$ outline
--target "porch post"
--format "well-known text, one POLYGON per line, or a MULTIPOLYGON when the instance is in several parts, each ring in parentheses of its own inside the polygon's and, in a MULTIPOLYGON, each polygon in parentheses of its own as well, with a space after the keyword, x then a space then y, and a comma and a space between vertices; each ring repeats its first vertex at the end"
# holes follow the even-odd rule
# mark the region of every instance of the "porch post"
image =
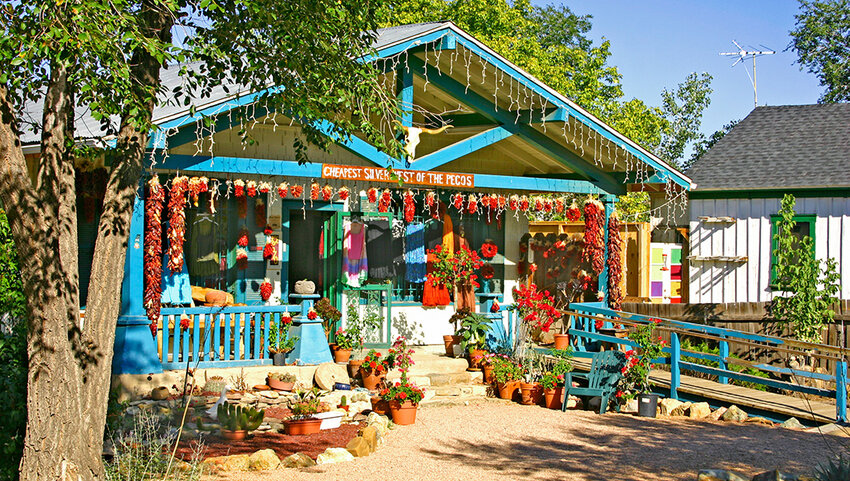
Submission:
POLYGON ((143 305, 143 267, 144 201, 142 197, 136 196, 134 202, 124 269, 124 277, 121 290, 121 309, 117 322, 112 369, 113 374, 138 374, 161 373, 162 367, 155 340, 150 331, 150 323, 143 305))
POLYGON ((603 293, 603 297, 600 301, 604 307, 608 307, 608 281, 609 275, 608 262, 608 245, 609 231, 608 227, 610 217, 613 212, 616 196, 606 194, 601 196, 604 207, 604 223, 603 230, 604 234, 603 238, 604 246, 603 269, 598 278, 598 290, 603 293))

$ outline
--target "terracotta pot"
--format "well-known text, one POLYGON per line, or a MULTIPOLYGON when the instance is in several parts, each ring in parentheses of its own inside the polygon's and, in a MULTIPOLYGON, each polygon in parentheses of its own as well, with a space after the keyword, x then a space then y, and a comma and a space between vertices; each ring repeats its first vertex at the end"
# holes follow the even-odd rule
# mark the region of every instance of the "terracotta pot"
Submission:
POLYGON ((418 404, 415 404, 409 401, 405 401, 404 404, 394 400, 389 403, 390 410, 393 422, 397 425, 411 425, 415 423, 418 404))
POLYGON ((294 387, 294 382, 285 382, 275 379, 266 377, 266 383, 270 388, 274 390, 287 391, 291 391, 294 387))
POLYGON ((505 383, 497 383, 496 386, 498 392, 501 399, 505 399, 512 400, 514 393, 519 387, 519 381, 509 381, 505 383))
POLYGON ((459 345, 462 340, 462 336, 452 335, 444 335, 443 337, 446 355, 448 357, 455 357, 454 352, 454 346, 459 345))
POLYGON ((360 369, 363 363, 363 359, 351 359, 348 364, 349 372, 351 378, 357 378, 360 372, 360 369))
POLYGON ((371 398, 372 407, 372 411, 378 414, 382 415, 386 415, 390 410, 389 403, 377 396, 371 398))
POLYGON ((341 349, 337 348, 333 353, 335 362, 340 363, 347 363, 349 360, 351 355, 352 349, 341 349))
POLYGON ((247 430, 233 430, 221 429, 220 433, 222 437, 228 440, 237 441, 245 439, 247 434, 247 430))
POLYGON ((377 389, 380 383, 384 376, 376 374, 372 371, 368 371, 360 367, 360 373, 363 383, 363 387, 369 390, 373 390, 377 389))
POLYGON ((545 407, 552 409, 561 409, 562 405, 563 389, 563 385, 558 387, 544 390, 544 397, 545 407))
POLYGON ((308 419, 290 420, 285 421, 285 430, 287 435, 305 435, 319 433, 322 421, 322 419, 309 418, 308 419))
POLYGON ((561 350, 565 349, 569 347, 569 334, 554 334, 554 349, 561 350))
POLYGON ((477 349, 471 349, 469 352, 469 358, 470 366, 467 370, 477 371, 481 370, 483 363, 483 357, 488 351, 477 349))
POLYGON ((485 384, 494 384, 493 374, 494 366, 489 364, 485 364, 482 369, 483 371, 483 379, 485 384))
POLYGON ((542 387, 539 383, 528 383, 522 382, 520 386, 522 397, 521 403, 525 405, 539 405, 544 395, 542 387))

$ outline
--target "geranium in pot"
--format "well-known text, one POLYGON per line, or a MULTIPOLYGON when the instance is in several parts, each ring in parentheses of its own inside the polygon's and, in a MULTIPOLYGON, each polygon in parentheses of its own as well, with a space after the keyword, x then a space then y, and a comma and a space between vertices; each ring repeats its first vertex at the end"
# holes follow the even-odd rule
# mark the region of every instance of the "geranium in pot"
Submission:
POLYGON ((292 413, 290 417, 284 421, 286 434, 293 435, 304 435, 318 433, 321 426, 322 420, 312 416, 320 411, 320 402, 315 388, 308 391, 299 391, 289 407, 292 413))
POLYGON ((556 359, 550 370, 546 371, 541 380, 541 384, 544 390, 544 398, 545 406, 550 409, 560 409, 562 405, 564 382, 565 375, 574 368, 571 361, 573 354, 569 348, 562 350, 551 350, 549 354, 556 359))
POLYGON ((348 363, 352 351, 357 344, 357 339, 359 338, 359 334, 350 330, 345 330, 340 328, 335 332, 336 348, 334 351, 334 358, 336 363, 348 363))
POLYGON ((294 349, 295 345, 299 338, 297 336, 293 337, 289 337, 289 327, 292 321, 291 315, 287 312, 281 315, 279 322, 271 322, 268 331, 268 350, 273 359, 273 365, 280 366, 285 365, 285 359, 287 354, 294 349))
POLYGON ((380 383, 386 375, 388 370, 388 366, 392 364, 392 360, 389 356, 385 356, 372 348, 363 359, 360 369, 361 378, 363 382, 363 387, 369 390, 373 390, 377 389, 380 383))
POLYGON ((419 403, 424 398, 424 392, 413 383, 403 377, 401 381, 396 383, 392 386, 381 391, 381 399, 389 403, 390 412, 394 423, 398 425, 407 425, 414 424, 416 419, 416 413, 419 403))
POLYGON ((263 421, 265 410, 258 411, 255 409, 228 403, 224 403, 218 406, 217 413, 217 418, 220 424, 222 437, 231 440, 240 440, 245 438, 248 432, 257 429, 263 421))
POLYGON ((628 338, 636 343, 638 347, 637 351, 633 350, 626 351, 626 363, 622 370, 622 376, 616 396, 623 403, 637 396, 638 402, 638 415, 645 417, 655 417, 659 395, 651 393, 651 388, 648 377, 654 360, 664 357, 668 354, 663 351, 665 343, 661 337, 655 336, 654 331, 656 325, 660 323, 661 319, 652 319, 652 322, 640 326, 629 333, 628 338))
POLYGON ((519 380, 524 376, 524 371, 521 365, 507 355, 500 354, 492 357, 490 361, 493 366, 493 376, 500 399, 512 399, 514 393, 519 387, 519 380))
POLYGON ((491 320, 480 314, 475 313, 471 313, 461 321, 461 327, 458 333, 462 338, 461 345, 463 350, 469 354, 470 364, 470 370, 480 370, 484 355, 486 354, 486 336, 490 329, 490 324, 491 320))

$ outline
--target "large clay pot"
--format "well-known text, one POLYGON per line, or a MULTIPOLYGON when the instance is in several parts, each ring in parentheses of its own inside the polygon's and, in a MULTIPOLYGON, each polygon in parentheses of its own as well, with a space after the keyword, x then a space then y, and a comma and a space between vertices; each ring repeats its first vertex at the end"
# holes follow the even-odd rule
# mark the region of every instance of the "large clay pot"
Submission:
POLYGON ((545 407, 552 409, 561 409, 562 405, 563 390, 563 386, 558 386, 560 387, 545 389, 544 392, 544 397, 545 407))
POLYGON ((361 367, 360 370, 361 378, 363 382, 363 387, 371 391, 377 389, 383 377, 370 370, 369 372, 361 367))
POLYGON ((514 393, 519 387, 519 381, 509 381, 505 383, 497 383, 496 386, 500 399, 505 399, 512 400, 514 393))
POLYGON ((476 371, 480 371, 482 367, 484 360, 484 355, 488 352, 484 350, 474 349, 469 350, 469 360, 470 366, 467 370, 476 371))
POLYGON ((363 363, 363 359, 350 359, 348 364, 349 372, 351 378, 356 378, 360 374, 360 370, 363 363))
POLYGON ((411 425, 415 423, 418 404, 415 404, 409 401, 405 401, 404 404, 394 400, 389 403, 390 410, 393 422, 397 425, 411 425))
POLYGON ((341 349, 337 348, 334 352, 334 358, 335 362, 340 363, 347 363, 349 360, 351 355, 352 349, 341 349))
POLYGON ((447 357, 454 357, 454 346, 459 345, 462 340, 462 336, 448 335, 443 336, 445 351, 447 357))
POLYGON ((526 383, 522 382, 520 386, 522 397, 521 403, 525 405, 539 405, 544 395, 542 387, 539 383, 526 383))
POLYGON ((309 418, 310 419, 290 420, 285 421, 285 430, 287 435, 305 435, 318 433, 321 427, 322 421, 321 419, 309 418))
POLYGON ((274 390, 285 391, 291 391, 294 387, 294 382, 284 382, 277 379, 266 377, 266 383, 270 388, 274 390))
POLYGON ((482 366, 483 376, 483 380, 485 384, 493 384, 494 380, 493 375, 494 366, 490 364, 486 364, 482 366))
POLYGON ((389 403, 377 396, 371 398, 372 410, 374 412, 381 415, 387 415, 390 409, 389 403))
POLYGON ((221 436, 225 439, 233 441, 237 441, 245 439, 247 432, 246 430, 233 430, 221 429, 220 432, 221 436))
POLYGON ((554 334, 554 349, 561 350, 567 349, 569 346, 569 334, 554 334))

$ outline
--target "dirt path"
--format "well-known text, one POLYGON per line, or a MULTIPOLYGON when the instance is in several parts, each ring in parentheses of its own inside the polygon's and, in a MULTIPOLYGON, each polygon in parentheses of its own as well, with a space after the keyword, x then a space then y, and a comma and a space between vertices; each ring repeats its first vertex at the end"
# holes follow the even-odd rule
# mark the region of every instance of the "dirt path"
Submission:
POLYGON ((586 411, 561 412, 515 404, 482 403, 468 406, 420 408, 415 426, 400 427, 390 433, 386 442, 374 455, 347 463, 319 466, 299 471, 283 469, 264 473, 234 473, 219 479, 284 480, 361 480, 384 479, 424 480, 504 480, 512 479, 598 481, 651 480, 694 480, 699 469, 707 468, 730 469, 749 476, 771 469, 778 469, 796 474, 809 474, 813 466, 829 457, 830 449, 839 450, 848 439, 751 424, 738 425, 666 418, 646 419, 611 413, 602 416, 586 411))

